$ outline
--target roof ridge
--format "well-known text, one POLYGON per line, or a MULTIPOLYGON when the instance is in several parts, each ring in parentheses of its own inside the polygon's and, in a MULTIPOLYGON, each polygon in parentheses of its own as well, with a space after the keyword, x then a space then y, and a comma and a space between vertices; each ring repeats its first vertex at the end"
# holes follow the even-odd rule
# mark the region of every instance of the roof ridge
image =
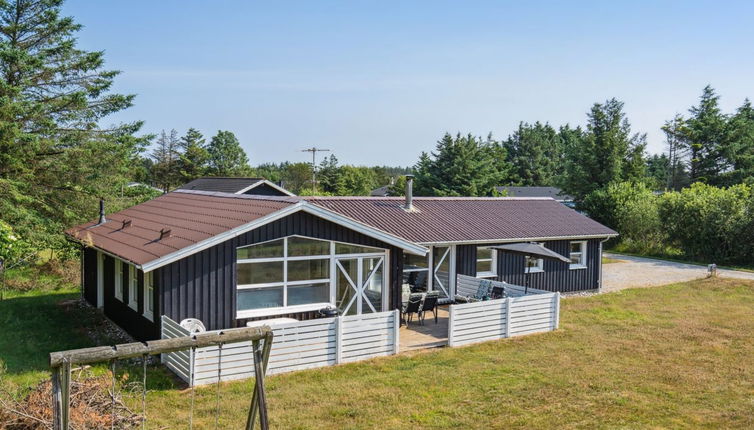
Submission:
MULTIPOLYGON (((555 200, 551 197, 513 197, 503 196, 499 197, 485 196, 413 196, 413 201, 428 201, 490 201, 513 200, 534 200, 538 201, 543 200, 555 200)), ((382 197, 378 196, 300 196, 301 199, 314 201, 319 200, 360 200, 377 201, 381 200, 394 201, 404 201, 405 198, 401 196, 386 196, 382 197)))
POLYGON ((282 202, 288 202, 295 203, 303 199, 296 196, 274 196, 262 195, 242 194, 238 194, 226 192, 185 189, 177 189, 166 194, 179 193, 194 194, 198 195, 211 196, 223 198, 259 200, 282 202))

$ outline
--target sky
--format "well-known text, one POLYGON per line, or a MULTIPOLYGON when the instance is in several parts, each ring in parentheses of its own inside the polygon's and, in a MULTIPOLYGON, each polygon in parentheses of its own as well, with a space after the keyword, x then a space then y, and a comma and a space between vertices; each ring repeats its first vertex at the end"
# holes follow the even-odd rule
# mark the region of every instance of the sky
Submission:
POLYGON ((591 104, 615 97, 623 101, 634 132, 647 133, 649 153, 663 151, 662 123, 695 104, 705 85, 710 84, 720 93, 723 111, 732 112, 748 97, 754 98, 754 24, 754 2, 684 1, 388 1, 205 1, 191 0, 129 1, 69 0, 62 10, 84 26, 78 37, 81 49, 104 50, 107 68, 123 71, 114 84, 114 91, 136 95, 134 106, 107 119, 111 122, 143 120, 146 134, 175 128, 181 135, 191 126, 210 137, 220 130, 231 130, 239 139, 254 166, 263 162, 308 161, 311 155, 300 151, 311 146, 330 149, 344 165, 414 165, 422 151, 430 151, 446 131, 505 138, 523 121, 583 125, 591 104))

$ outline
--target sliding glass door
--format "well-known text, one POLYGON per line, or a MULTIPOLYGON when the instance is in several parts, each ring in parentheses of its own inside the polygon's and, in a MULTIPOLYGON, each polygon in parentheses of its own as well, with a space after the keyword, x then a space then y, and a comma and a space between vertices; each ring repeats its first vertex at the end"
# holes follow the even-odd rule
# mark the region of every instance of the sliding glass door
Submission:
POLYGON ((336 305, 344 315, 351 315, 384 311, 386 301, 385 262, 385 255, 374 255, 372 256, 344 257, 335 259, 336 305))

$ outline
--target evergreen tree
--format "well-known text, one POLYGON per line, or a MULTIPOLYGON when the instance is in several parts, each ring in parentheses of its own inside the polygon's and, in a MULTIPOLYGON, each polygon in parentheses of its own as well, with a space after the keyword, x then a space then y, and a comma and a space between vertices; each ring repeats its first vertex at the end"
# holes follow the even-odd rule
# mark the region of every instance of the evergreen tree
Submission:
POLYGON ((503 145, 507 151, 508 161, 513 165, 513 182, 521 186, 553 186, 562 170, 563 162, 563 155, 562 144, 557 132, 550 125, 537 122, 533 125, 521 122, 517 131, 506 140, 503 145))
POLYGON ((320 164, 317 170, 318 189, 324 192, 333 194, 338 193, 341 183, 342 170, 340 166, 338 166, 338 158, 332 154, 328 157, 325 157, 320 164))
POLYGON ((248 175, 250 171, 248 164, 249 160, 246 154, 235 135, 229 131, 218 131, 217 135, 213 136, 207 149, 209 154, 209 169, 212 174, 218 176, 227 176, 231 177, 236 176, 248 175))
POLYGON ((669 159, 668 155, 663 153, 659 155, 655 154, 646 159, 646 170, 649 181, 647 185, 651 186, 653 190, 659 190, 667 188, 668 186, 671 169, 670 159, 669 159))
POLYGON ((719 182, 719 176, 726 168, 726 163, 724 157, 724 144, 726 140, 726 117, 719 108, 719 97, 712 87, 708 85, 704 89, 698 106, 694 106, 689 111, 691 115, 685 123, 682 136, 683 142, 690 154, 690 178, 692 182, 702 182, 714 184, 719 182))
POLYGON ((436 146, 435 150, 429 155, 423 152, 415 168, 416 172, 416 195, 456 196, 487 196, 495 194, 495 188, 508 179, 510 172, 510 166, 505 157, 505 150, 499 143, 492 140, 490 135, 486 141, 471 135, 462 136, 458 134, 455 138, 446 133, 436 146))
POLYGON ((95 213, 98 197, 106 197, 120 192, 120 185, 128 180, 131 165, 137 164, 138 154, 147 143, 145 139, 134 137, 142 123, 121 124, 102 129, 98 124, 109 115, 127 108, 132 104, 133 96, 116 94, 110 91, 117 72, 104 70, 104 51, 89 52, 76 47, 76 34, 82 27, 71 18, 61 16, 61 0, 7 0, 0 3, 0 218, 13 226, 18 233, 43 246, 66 247, 62 233, 63 227, 90 217, 95 213))
POLYGON ((561 130, 561 134, 565 131, 566 135, 561 137, 570 141, 565 145, 566 161, 566 169, 562 183, 564 191, 580 200, 588 194, 613 182, 641 180, 645 177, 644 151, 646 147, 646 135, 632 134, 630 125, 623 111, 623 103, 613 98, 602 104, 596 102, 589 113, 586 131, 579 136, 571 130, 561 130))
POLYGON ((185 183, 202 176, 206 174, 209 157, 209 153, 205 146, 205 140, 201 132, 191 127, 180 141, 181 152, 178 159, 179 168, 179 172, 182 182, 185 183))
POLYGON ((157 141, 156 146, 150 155, 154 161, 152 168, 152 177, 158 187, 167 192, 180 183, 180 143, 177 132, 174 128, 168 135, 163 129, 157 141))
POLYGON ((744 182, 749 183, 754 183, 754 109, 750 101, 746 99, 743 105, 737 109, 736 113, 730 117, 728 124, 726 140, 724 148, 724 155, 732 171, 725 173, 723 181, 724 185, 731 185, 744 182))
POLYGON ((688 150, 683 143, 685 123, 685 120, 680 115, 676 115, 672 120, 666 121, 662 129, 666 136, 666 142, 668 150, 669 167, 668 182, 667 187, 672 190, 679 190, 688 184, 688 176, 685 167, 688 156, 688 150))

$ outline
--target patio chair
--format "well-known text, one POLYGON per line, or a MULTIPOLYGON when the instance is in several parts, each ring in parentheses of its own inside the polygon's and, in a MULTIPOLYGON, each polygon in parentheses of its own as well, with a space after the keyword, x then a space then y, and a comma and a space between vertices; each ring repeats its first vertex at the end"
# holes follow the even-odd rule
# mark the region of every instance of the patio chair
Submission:
POLYGON ((493 286, 490 295, 490 299, 499 299, 506 298, 507 296, 505 292, 505 288, 501 286, 493 286))
POLYGON ((432 312, 435 320, 436 325, 438 323, 438 319, 437 308, 439 296, 439 292, 433 291, 426 294, 422 303, 421 310, 419 315, 421 324, 423 324, 427 312, 432 312))
POLYGON ((421 313, 422 294, 411 294, 408 299, 407 304, 403 307, 401 312, 407 327, 410 321, 412 320, 413 314, 417 314, 417 317, 420 321, 421 319, 420 311, 421 313))

